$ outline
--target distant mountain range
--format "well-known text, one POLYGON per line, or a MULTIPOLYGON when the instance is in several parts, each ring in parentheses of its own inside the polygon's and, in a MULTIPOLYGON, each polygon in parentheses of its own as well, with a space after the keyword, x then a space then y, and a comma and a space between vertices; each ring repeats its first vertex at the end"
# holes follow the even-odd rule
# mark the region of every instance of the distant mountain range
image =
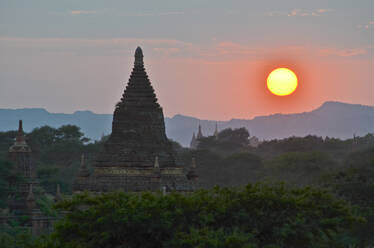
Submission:
MULTIPOLYGON (((171 118, 165 118, 167 136, 172 139, 180 143, 184 146, 188 146, 193 132, 196 132, 200 121, 204 135, 213 135, 216 122, 220 130, 231 127, 232 128, 246 127, 249 131, 251 135, 256 136, 261 139, 266 139, 283 138, 291 136, 304 136, 310 134, 321 136, 325 136, 343 138, 350 138, 355 134, 362 137, 368 133, 374 133, 374 107, 355 104, 350 104, 338 102, 325 102, 322 106, 310 112, 306 112, 297 114, 277 114, 266 116, 260 116, 249 120, 241 119, 234 119, 227 121, 202 120, 192 117, 180 115, 176 115, 171 118)), ((24 109, 0 109, 0 131, 16 130, 19 118, 24 121, 24 129, 28 132, 34 128, 46 125, 54 127, 58 127, 65 124, 71 124, 79 126, 88 138, 95 139, 99 139, 104 134, 109 134, 111 131, 112 114, 96 114, 90 111, 78 111, 72 114, 50 113, 41 108, 26 108, 24 109)))

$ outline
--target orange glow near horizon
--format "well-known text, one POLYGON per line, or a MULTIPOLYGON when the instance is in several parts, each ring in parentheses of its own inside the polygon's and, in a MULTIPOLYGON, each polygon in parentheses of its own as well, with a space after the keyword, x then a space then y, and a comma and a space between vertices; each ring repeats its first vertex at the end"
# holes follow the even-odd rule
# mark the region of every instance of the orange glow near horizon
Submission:
POLYGON ((296 89, 298 85, 298 80, 296 75, 294 72, 287 68, 277 68, 270 73, 267 78, 267 86, 270 92, 278 96, 286 96, 292 94, 296 89))

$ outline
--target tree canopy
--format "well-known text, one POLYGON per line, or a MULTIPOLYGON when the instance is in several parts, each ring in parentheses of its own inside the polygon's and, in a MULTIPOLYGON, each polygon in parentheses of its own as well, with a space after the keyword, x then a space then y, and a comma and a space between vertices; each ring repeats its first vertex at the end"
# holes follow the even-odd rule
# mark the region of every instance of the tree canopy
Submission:
POLYGON ((38 241, 37 247, 73 247, 88 248, 99 247, 156 248, 233 247, 237 248, 244 247, 343 247, 345 241, 340 239, 340 235, 344 233, 355 223, 362 221, 348 204, 335 198, 324 190, 309 188, 292 189, 280 184, 275 185, 255 184, 240 189, 216 188, 209 190, 203 190, 189 194, 173 193, 167 195, 147 193, 133 194, 118 192, 96 195, 83 194, 74 195, 72 199, 61 202, 56 206, 61 210, 68 211, 64 219, 57 224, 55 232, 50 236, 38 241))

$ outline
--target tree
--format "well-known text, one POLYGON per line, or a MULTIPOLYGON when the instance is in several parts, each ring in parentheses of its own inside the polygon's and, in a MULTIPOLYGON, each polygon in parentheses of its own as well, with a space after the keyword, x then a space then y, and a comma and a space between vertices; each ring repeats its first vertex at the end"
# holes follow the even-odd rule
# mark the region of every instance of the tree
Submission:
POLYGON ((13 169, 13 164, 9 161, 4 160, 0 159, 0 208, 6 208, 7 206, 7 201, 9 190, 16 184, 24 181, 24 177, 18 173, 13 169))
POLYGON ((314 184, 319 183, 319 181, 323 179, 323 177, 336 170, 337 164, 328 154, 320 152, 291 152, 289 153, 285 153, 271 160, 267 161, 266 166, 266 170, 265 174, 268 179, 272 181, 281 181, 297 185, 301 185, 314 184))
POLYGON ((374 226, 374 146, 371 147, 360 151, 350 153, 345 161, 346 168, 337 173, 327 184, 329 186, 340 196, 354 204, 358 205, 360 207, 360 211, 368 221, 363 225, 356 225, 353 232, 362 247, 368 247, 374 245, 374 238, 373 234, 374 226))
POLYGON ((245 185, 249 183, 253 183, 259 181, 261 177, 260 173, 264 170, 262 159, 257 155, 246 152, 241 153, 235 153, 223 158, 219 165, 215 167, 217 171, 216 177, 219 181, 221 186, 223 182, 226 186, 238 186, 245 185))
POLYGON ((38 247, 80 247, 84 248, 99 247, 156 248, 164 247, 168 248, 219 247, 322 247, 343 247, 344 243, 338 239, 339 234, 346 232, 352 224, 360 221, 360 217, 356 216, 351 208, 344 202, 335 198, 324 190, 309 188, 292 189, 282 185, 274 185, 254 184, 241 189, 217 188, 195 192, 188 194, 172 193, 167 195, 147 193, 135 194, 117 192, 97 195, 81 194, 57 204, 57 208, 68 212, 63 220, 57 223, 55 232, 50 236, 38 241, 38 247))
POLYGON ((237 144, 242 145, 247 145, 249 141, 248 140, 248 139, 250 135, 247 129, 245 128, 241 128, 233 129, 229 128, 221 131, 218 135, 218 140, 237 144))
POLYGON ((243 128, 233 129, 229 128, 223 130, 219 133, 217 138, 214 136, 204 137, 199 139, 198 147, 197 148, 201 150, 208 150, 222 154, 230 154, 241 151, 247 147, 249 142, 248 137, 249 139, 249 133, 247 129, 243 128))
POLYGON ((45 149, 51 146, 56 143, 57 139, 56 138, 56 134, 57 130, 56 129, 49 126, 44 126, 42 127, 33 129, 32 132, 26 135, 26 139, 30 146, 33 150, 35 152, 43 151, 45 149))
POLYGON ((14 143, 17 132, 18 131, 9 131, 5 132, 0 132, 0 158, 6 157, 6 153, 7 153, 10 146, 14 143))
POLYGON ((88 142, 89 140, 88 138, 84 138, 84 134, 80 131, 80 128, 74 125, 64 125, 62 126, 56 130, 56 134, 57 140, 62 141, 67 141, 84 142, 88 142))
POLYGON ((62 192, 71 192, 71 187, 74 176, 79 168, 81 155, 84 153, 89 161, 94 157, 89 155, 97 153, 102 145, 102 142, 87 143, 90 139, 85 138, 79 127, 72 125, 64 125, 58 128, 46 126, 35 128, 32 132, 26 135, 27 141, 33 151, 33 161, 38 169, 38 175, 42 186, 47 192, 54 193, 57 184, 60 184, 62 192))

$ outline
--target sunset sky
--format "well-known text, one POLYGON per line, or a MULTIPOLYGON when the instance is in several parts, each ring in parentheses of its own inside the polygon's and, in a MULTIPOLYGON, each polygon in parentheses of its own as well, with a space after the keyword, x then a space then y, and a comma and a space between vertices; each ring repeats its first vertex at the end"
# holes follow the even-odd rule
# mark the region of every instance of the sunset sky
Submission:
POLYGON ((165 115, 183 114, 205 119, 227 120, 233 118, 248 118, 276 113, 291 113, 309 111, 320 106, 325 101, 340 101, 374 106, 374 0, 231 0, 157 0, 144 0, 130 1, 118 0, 100 1, 96 0, 30 1, 0 0, 0 108, 42 107, 51 112, 71 113, 77 110, 90 110, 97 113, 112 113, 115 104, 120 98, 126 85, 133 66, 133 55, 138 44, 142 47, 145 58, 145 66, 165 115), (296 73, 299 79, 299 88, 290 96, 282 97, 271 95, 266 88, 266 78, 269 72, 276 67, 288 67, 296 73))

